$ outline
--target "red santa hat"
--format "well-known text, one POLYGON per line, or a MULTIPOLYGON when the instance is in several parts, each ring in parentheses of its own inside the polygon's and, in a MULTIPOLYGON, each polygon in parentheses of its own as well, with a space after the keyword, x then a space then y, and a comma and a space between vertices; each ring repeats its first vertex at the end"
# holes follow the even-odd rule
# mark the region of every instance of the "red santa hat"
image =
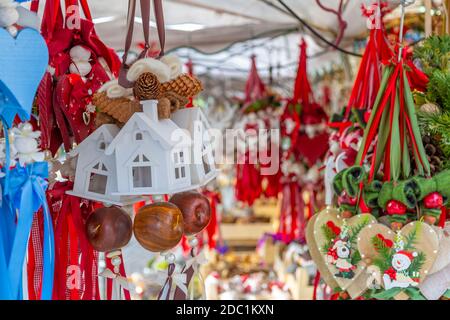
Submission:
POLYGON ((414 258, 415 257, 417 257, 417 252, 410 252, 403 250, 396 252, 396 255, 402 255, 406 256, 411 262, 414 258))

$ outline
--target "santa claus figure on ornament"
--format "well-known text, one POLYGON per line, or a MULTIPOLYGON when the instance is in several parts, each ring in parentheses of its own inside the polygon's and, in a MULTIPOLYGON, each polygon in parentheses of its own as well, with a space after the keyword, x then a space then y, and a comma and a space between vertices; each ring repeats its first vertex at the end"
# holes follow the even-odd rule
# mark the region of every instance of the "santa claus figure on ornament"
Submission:
POLYGON ((410 275, 409 269, 415 257, 417 257, 417 252, 409 252, 404 250, 400 250, 393 255, 391 264, 392 266, 384 272, 383 279, 384 285, 386 290, 393 288, 406 288, 412 286, 418 286, 418 281, 419 275, 414 272, 410 275))
POLYGON ((348 279, 352 279, 354 276, 354 271, 356 267, 351 263, 351 245, 346 238, 337 238, 334 242, 333 246, 328 250, 327 257, 327 262, 335 266, 339 270, 334 276, 348 279))

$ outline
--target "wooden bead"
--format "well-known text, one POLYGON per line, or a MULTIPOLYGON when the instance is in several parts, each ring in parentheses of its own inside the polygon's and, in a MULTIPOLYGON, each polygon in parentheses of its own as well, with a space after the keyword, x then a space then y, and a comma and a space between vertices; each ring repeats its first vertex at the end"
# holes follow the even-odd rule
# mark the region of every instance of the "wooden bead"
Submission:
POLYGON ((424 218, 424 222, 428 223, 429 225, 433 225, 437 222, 437 218, 433 216, 427 215, 425 215, 424 218))
POLYGON ((342 212, 342 217, 347 219, 352 217, 353 215, 353 213, 351 211, 347 210, 346 210, 342 212))
POLYGON ((396 221, 392 222, 391 223, 390 225, 392 230, 396 231, 400 230, 403 226, 404 225, 400 222, 394 222, 396 221))
POLYGON ((183 216, 184 226, 184 231, 186 235, 191 235, 196 234, 202 231, 209 223, 211 216, 211 210, 209 200, 203 195, 195 191, 189 191, 178 193, 172 196, 169 201, 177 206, 181 211, 183 216))
POLYGON ((158 202, 140 208, 135 217, 133 231, 138 242, 146 249, 153 252, 160 252, 168 250, 176 246, 179 242, 183 234, 183 217, 179 208, 172 203, 158 202))
POLYGON ((165 119, 169 119, 171 114, 171 105, 170 101, 166 98, 162 98, 158 100, 157 111, 158 109, 158 119, 160 120, 165 119))
POLYGON ((129 215, 122 209, 112 206, 114 207, 106 207, 95 210, 88 218, 86 222, 86 232, 88 240, 94 249, 101 252, 106 252, 122 248, 130 241, 132 234, 132 221, 129 215))

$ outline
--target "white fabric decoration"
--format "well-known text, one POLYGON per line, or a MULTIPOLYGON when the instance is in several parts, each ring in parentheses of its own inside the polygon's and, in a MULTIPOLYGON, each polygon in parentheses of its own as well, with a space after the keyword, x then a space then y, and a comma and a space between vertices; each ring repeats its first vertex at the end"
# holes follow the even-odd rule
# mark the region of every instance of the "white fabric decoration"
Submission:
POLYGON ((170 79, 174 79, 178 77, 182 72, 182 63, 178 56, 172 54, 170 55, 164 56, 159 60, 168 66, 170 70, 170 79))
POLYGON ((40 151, 37 140, 40 136, 40 131, 33 131, 32 125, 28 123, 22 123, 17 127, 11 128, 11 132, 13 135, 13 142, 14 146, 17 151, 17 155, 20 165, 24 166, 25 164, 34 162, 35 161, 44 161, 45 157, 45 153, 40 151))
POLYGON ((14 25, 19 19, 19 14, 16 9, 15 7, 1 7, 0 5, 0 27, 4 27, 5 28, 14 25))
POLYGON ((146 58, 137 61, 131 66, 127 74, 127 79, 132 82, 138 80, 139 76, 146 72, 150 72, 156 75, 158 79, 161 83, 169 81, 171 72, 169 66, 158 60, 151 58, 146 58))
POLYGON ((128 89, 125 88, 119 85, 117 79, 116 79, 105 83, 98 91, 101 92, 106 92, 107 96, 112 99, 131 96, 132 94, 132 88, 128 89))
POLYGON ((90 63, 86 61, 77 61, 71 63, 69 68, 70 72, 74 74, 78 74, 83 77, 84 77, 90 73, 92 69, 92 67, 90 63))
POLYGON ((69 53, 71 58, 74 62, 81 61, 89 61, 91 57, 91 51, 87 49, 80 45, 78 45, 73 47, 72 47, 69 53))

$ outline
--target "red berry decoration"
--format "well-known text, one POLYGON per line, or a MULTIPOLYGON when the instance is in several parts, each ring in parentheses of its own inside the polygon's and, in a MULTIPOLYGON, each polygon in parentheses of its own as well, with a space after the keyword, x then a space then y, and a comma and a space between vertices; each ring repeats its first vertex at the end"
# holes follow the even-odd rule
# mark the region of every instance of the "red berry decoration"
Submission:
POLYGON ((407 209, 407 208, 404 204, 399 201, 395 200, 389 200, 386 206, 386 210, 389 215, 402 215, 406 213, 407 209))
POLYGON ((443 205, 443 197, 440 193, 436 192, 433 192, 429 194, 424 198, 424 204, 425 208, 429 209, 433 209, 442 207, 443 205))

